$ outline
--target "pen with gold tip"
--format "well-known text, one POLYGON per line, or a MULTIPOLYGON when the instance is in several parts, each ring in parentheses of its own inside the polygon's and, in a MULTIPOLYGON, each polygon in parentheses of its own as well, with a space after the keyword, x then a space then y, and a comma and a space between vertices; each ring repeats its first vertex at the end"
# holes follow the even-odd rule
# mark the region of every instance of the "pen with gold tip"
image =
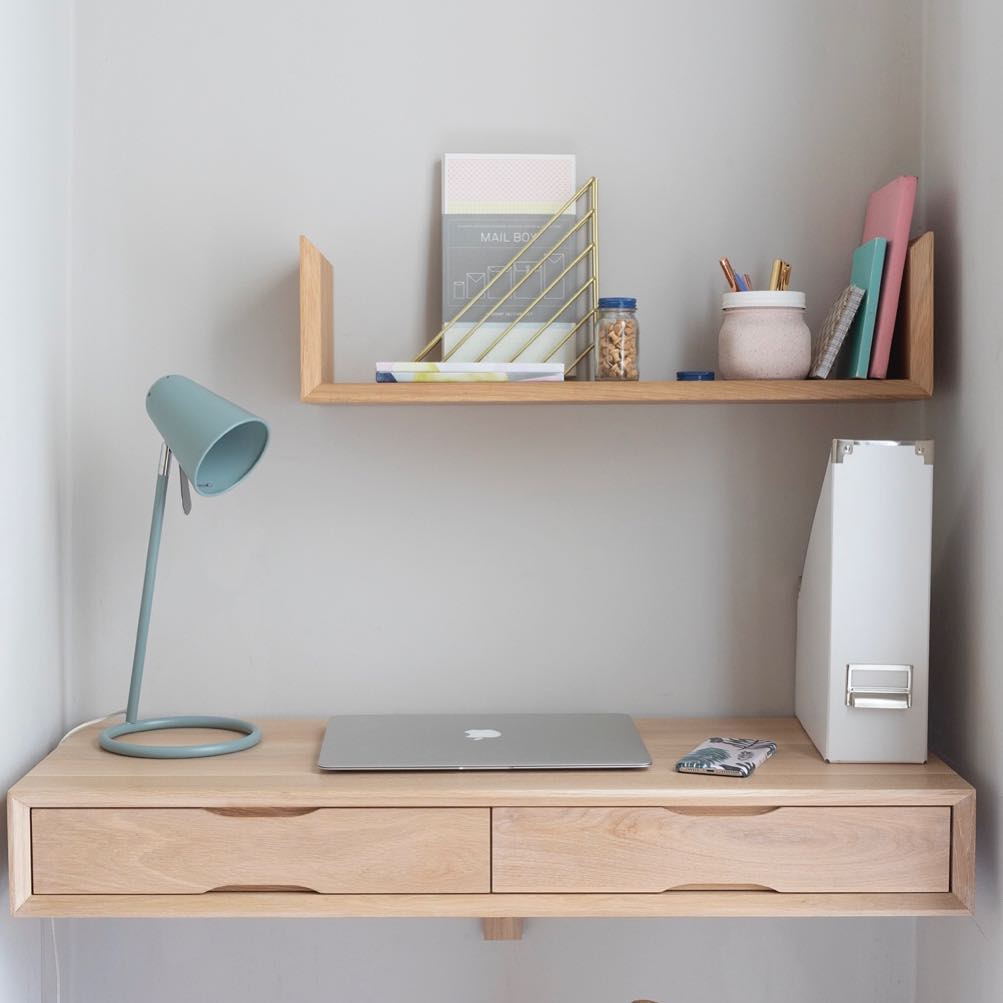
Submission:
POLYGON ((771 291, 778 291, 780 287, 783 263, 780 259, 774 259, 772 266, 768 289, 771 291))
POLYGON ((732 292, 739 292, 739 285, 732 267, 727 257, 720 258, 720 265, 730 288, 732 292))

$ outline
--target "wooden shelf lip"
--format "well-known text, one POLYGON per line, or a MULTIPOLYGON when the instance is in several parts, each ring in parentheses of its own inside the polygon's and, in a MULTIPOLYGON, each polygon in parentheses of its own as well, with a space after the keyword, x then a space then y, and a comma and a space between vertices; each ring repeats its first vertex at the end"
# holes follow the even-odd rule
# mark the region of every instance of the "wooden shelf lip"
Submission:
POLYGON ((283 918, 366 917, 448 917, 452 918, 565 917, 877 917, 914 916, 959 917, 971 914, 953 893, 829 893, 795 894, 764 891, 677 891, 651 894, 514 894, 350 895, 285 892, 216 892, 192 895, 32 895, 15 911, 17 917, 104 917, 137 918, 173 916, 219 918, 247 916, 283 918))
POLYGON ((304 402, 322 404, 363 405, 468 404, 593 404, 748 403, 822 403, 882 401, 914 401, 927 399, 932 395, 923 386, 906 379, 882 380, 756 380, 693 382, 680 381, 590 382, 491 384, 426 384, 320 383, 301 397, 304 402))

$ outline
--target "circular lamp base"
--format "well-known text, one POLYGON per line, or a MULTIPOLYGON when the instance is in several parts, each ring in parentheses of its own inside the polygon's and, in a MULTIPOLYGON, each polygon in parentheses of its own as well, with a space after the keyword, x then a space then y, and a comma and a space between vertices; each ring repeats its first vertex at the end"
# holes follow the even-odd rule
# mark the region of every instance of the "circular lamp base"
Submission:
POLYGON ((259 728, 251 723, 232 718, 201 716, 178 716, 129 722, 112 726, 102 731, 100 737, 100 746, 107 751, 125 756, 159 759, 179 759, 217 756, 245 750, 258 744, 261 736, 259 728), (244 736, 225 742, 180 746, 144 745, 118 741, 122 736, 169 729, 210 729, 237 732, 244 736))

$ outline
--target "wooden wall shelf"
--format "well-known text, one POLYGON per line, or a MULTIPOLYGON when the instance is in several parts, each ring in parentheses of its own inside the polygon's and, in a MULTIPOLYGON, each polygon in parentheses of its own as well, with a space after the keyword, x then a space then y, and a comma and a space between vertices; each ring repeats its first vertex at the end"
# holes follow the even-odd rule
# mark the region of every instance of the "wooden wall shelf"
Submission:
POLYGON ((590 382, 494 384, 395 384, 321 383, 301 398, 306 402, 323 404, 578 404, 737 403, 799 403, 902 401, 927 399, 930 395, 925 389, 909 380, 811 381, 807 380, 682 382, 676 381, 640 381, 632 383, 608 383, 590 382))
MULTIPOLYGON (((147 760, 113 756, 98 749, 99 725, 71 736, 15 786, 8 795, 11 912, 19 916, 411 916, 482 917, 489 939, 518 939, 522 916, 962 916, 971 908, 974 877, 974 790, 934 756, 926 765, 826 765, 795 719, 641 720, 638 725, 654 764, 640 771, 535 771, 329 774, 315 768, 325 722, 318 720, 266 720, 261 744, 248 752, 207 760, 147 760), (711 734, 756 734, 778 740, 777 756, 746 780, 676 773, 676 760, 711 734)), ((184 733, 158 733, 143 738, 168 743, 194 740, 184 733)))
POLYGON ((326 257, 305 236, 300 236, 300 321, 301 401, 320 404, 520 404, 801 403, 912 401, 930 398, 933 388, 933 235, 930 231, 910 243, 901 297, 900 322, 895 338, 892 371, 898 378, 881 380, 756 380, 700 382, 650 381, 611 383, 569 381, 564 383, 472 384, 405 384, 339 383, 334 380, 333 269, 326 257))

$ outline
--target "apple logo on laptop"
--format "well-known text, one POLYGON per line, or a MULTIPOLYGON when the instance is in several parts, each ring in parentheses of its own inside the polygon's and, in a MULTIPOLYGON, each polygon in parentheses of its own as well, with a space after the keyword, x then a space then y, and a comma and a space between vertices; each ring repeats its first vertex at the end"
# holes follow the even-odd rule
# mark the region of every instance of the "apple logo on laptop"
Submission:
POLYGON ((470 729, 465 731, 465 736, 469 739, 476 741, 499 738, 501 737, 501 732, 494 729, 470 729))

